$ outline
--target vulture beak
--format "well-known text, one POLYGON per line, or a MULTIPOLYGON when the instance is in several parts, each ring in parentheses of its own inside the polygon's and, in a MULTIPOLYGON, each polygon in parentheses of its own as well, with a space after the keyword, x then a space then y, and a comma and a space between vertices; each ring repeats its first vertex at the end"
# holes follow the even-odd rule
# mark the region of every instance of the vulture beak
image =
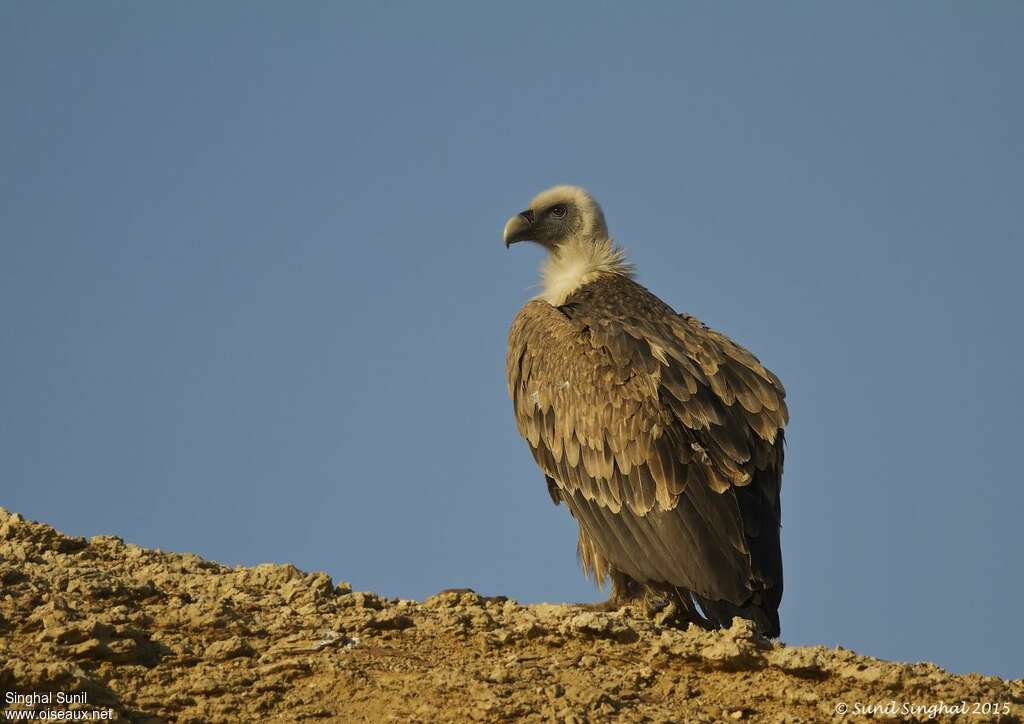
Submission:
POLYGON ((534 211, 527 209, 510 218, 505 225, 503 233, 503 238, 506 248, 514 243, 531 239, 534 220, 534 211))

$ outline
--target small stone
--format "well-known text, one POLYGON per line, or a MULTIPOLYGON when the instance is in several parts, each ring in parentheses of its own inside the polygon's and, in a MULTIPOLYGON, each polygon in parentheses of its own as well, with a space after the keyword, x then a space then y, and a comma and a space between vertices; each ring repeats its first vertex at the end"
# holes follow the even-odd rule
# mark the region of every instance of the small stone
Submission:
POLYGON ((374 616, 365 623, 366 628, 377 630, 402 630, 415 626, 414 621, 409 617, 404 615, 393 613, 382 613, 374 616))
POLYGON ((368 592, 355 592, 350 594, 342 596, 341 601, 342 605, 351 605, 363 609, 380 610, 384 608, 384 604, 376 594, 368 592))
POLYGON ((511 679, 511 677, 506 669, 498 664, 486 678, 493 683, 508 683, 511 679))
POLYGON ((814 678, 822 676, 824 672, 823 663, 825 652, 824 647, 804 648, 798 648, 779 646, 768 653, 767 658, 770 665, 792 675, 808 678, 814 678))
POLYGON ((561 684, 556 684, 549 686, 544 689, 544 693, 551 699, 556 699, 561 697, 564 695, 565 691, 561 684))
POLYGON ((226 639, 215 642, 207 647, 205 653, 207 659, 211 659, 217 661, 223 661, 241 657, 250 657, 254 655, 254 651, 247 641, 237 636, 233 636, 226 639))
POLYGON ((106 644, 98 639, 90 639, 75 645, 70 648, 70 653, 73 658, 80 659, 86 659, 101 660, 110 658, 110 651, 106 644))

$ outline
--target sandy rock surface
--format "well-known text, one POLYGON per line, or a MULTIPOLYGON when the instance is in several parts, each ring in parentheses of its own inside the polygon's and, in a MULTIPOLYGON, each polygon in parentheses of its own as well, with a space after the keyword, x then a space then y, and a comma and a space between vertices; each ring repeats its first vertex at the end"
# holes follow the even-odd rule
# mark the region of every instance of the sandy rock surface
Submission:
POLYGON ((1018 721, 1024 716, 1024 681, 952 675, 931 664, 896 664, 824 647, 791 647, 763 640, 743 622, 723 632, 683 631, 661 625, 637 609, 602 614, 567 605, 527 605, 471 592, 441 593, 422 602, 388 599, 285 564, 230 568, 190 555, 145 550, 111 536, 77 539, 0 509, 0 717, 22 709, 110 711, 115 719, 152 722, 287 721, 496 721, 507 720, 709 722, 732 721, 804 722, 867 719, 855 706, 889 706, 875 720, 1018 721), (12 696, 50 695, 50 702, 6 701, 12 696))

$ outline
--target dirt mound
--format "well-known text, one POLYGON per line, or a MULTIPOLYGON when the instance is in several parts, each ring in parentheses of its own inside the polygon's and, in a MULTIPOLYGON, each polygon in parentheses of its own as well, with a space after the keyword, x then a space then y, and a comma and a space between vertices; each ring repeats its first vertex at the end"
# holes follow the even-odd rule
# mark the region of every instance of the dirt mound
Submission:
POLYGON ((421 603, 358 592, 322 573, 307 574, 288 564, 230 568, 190 555, 140 549, 115 537, 74 538, 0 509, 0 715, 22 711, 93 711, 137 721, 233 721, 322 719, 344 721, 407 721, 533 719, 569 721, 816 721, 832 719, 844 706, 854 720, 866 705, 881 706, 897 718, 1017 721, 1024 712, 1024 682, 991 677, 950 675, 932 664, 897 665, 837 649, 791 647, 763 640, 744 622, 722 632, 682 631, 665 627, 636 609, 604 615, 565 605, 522 605, 502 597, 486 598, 472 592, 441 593, 421 603))

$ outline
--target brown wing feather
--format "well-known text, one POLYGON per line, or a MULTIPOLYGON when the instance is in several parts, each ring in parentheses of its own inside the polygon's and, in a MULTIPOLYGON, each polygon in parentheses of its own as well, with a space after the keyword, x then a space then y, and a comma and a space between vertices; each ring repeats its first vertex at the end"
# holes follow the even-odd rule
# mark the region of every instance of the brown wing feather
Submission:
MULTIPOLYGON (((777 555, 779 495, 782 461, 782 429, 788 420, 782 384, 750 352, 691 317, 677 314, 644 288, 624 277, 608 274, 578 290, 558 309, 541 300, 528 303, 515 319, 509 336, 508 381, 519 432, 528 440, 537 462, 593 539, 580 547, 605 544, 599 552, 614 566, 636 569, 645 578, 659 575, 675 585, 691 584, 704 595, 737 598, 735 581, 715 586, 698 579, 715 579, 714 571, 682 576, 685 565, 665 563, 665 548, 685 556, 678 548, 704 535, 742 555, 747 563, 745 586, 748 592, 775 585, 781 593, 781 558, 777 555), (678 510, 678 521, 645 527, 633 519, 678 510), (608 531, 608 518, 628 511, 630 522, 608 531), (651 560, 636 564, 637 548, 651 545, 651 560), (623 567, 606 548, 617 550, 630 564, 623 567), (738 496, 734 491, 746 485, 757 489, 738 496), (658 535, 677 536, 674 540, 654 540, 658 535), (774 527, 774 544, 764 529, 774 527)), ((728 567, 710 550, 689 568, 728 567)))

